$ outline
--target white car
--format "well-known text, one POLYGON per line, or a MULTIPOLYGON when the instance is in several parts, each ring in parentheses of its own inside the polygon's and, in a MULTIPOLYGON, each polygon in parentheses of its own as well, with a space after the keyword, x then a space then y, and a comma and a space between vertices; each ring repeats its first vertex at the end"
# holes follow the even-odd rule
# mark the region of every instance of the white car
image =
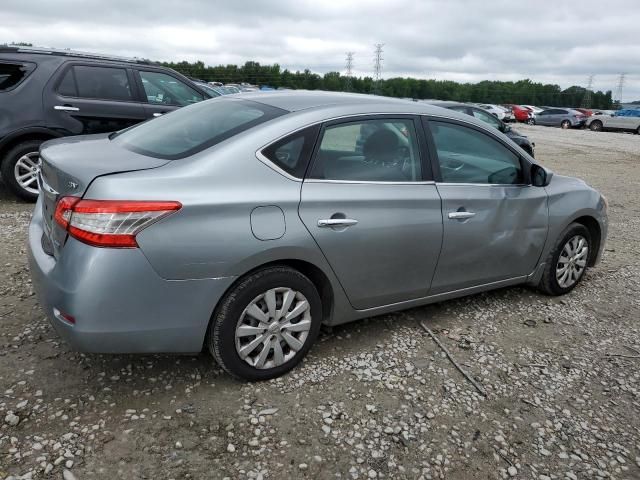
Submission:
POLYGON ((528 109, 533 113, 534 117, 544 110, 542 108, 530 105, 520 105, 523 107, 528 109))
POLYGON ((478 108, 479 107, 487 111, 495 116, 499 119, 504 121, 509 119, 504 117, 512 116, 511 112, 497 105, 489 104, 478 104, 478 108))

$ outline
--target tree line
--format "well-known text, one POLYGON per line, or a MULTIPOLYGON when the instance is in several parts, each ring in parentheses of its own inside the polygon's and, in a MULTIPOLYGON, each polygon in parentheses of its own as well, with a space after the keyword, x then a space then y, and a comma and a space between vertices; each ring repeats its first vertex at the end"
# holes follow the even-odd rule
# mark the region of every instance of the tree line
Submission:
MULTIPOLYGON (((419 99, 433 99, 480 103, 505 104, 524 104, 548 106, 580 107, 587 91, 584 87, 572 86, 563 90, 557 85, 534 82, 528 79, 516 81, 497 81, 487 80, 476 83, 460 83, 448 80, 422 79, 403 77, 383 79, 377 82, 371 77, 348 77, 338 72, 329 72, 322 75, 307 70, 294 72, 277 65, 262 65, 258 62, 248 61, 243 66, 233 65, 206 66, 202 61, 192 62, 163 62, 163 64, 189 77, 209 81, 218 81, 224 83, 243 83, 280 88, 338 91, 348 91, 358 93, 372 93, 392 97, 419 99)), ((608 109, 615 107, 612 100, 612 91, 591 91, 591 108, 608 109)))

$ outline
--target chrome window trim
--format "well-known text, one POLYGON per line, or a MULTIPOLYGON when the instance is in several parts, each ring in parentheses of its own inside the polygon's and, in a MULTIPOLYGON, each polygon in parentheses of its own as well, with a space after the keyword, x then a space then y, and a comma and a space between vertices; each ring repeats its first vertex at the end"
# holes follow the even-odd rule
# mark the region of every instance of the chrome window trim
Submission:
POLYGON ((409 181, 368 181, 346 180, 324 179, 306 179, 303 183, 319 183, 342 184, 364 184, 387 185, 434 185, 437 183, 434 181, 417 181, 413 182, 409 181))
POLYGON ((449 186, 472 186, 495 187, 516 187, 520 188, 525 187, 530 187, 533 185, 527 184, 501 184, 479 183, 466 183, 462 182, 458 183, 440 182, 435 182, 436 185, 449 186))

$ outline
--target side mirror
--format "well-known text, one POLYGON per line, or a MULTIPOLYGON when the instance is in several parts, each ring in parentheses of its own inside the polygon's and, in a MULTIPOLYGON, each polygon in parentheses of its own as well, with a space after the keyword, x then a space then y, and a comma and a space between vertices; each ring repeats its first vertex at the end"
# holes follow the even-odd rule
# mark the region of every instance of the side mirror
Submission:
POLYGON ((538 164, 532 164, 531 169, 531 182, 533 186, 540 187, 545 187, 549 185, 553 176, 553 172, 545 168, 538 164))

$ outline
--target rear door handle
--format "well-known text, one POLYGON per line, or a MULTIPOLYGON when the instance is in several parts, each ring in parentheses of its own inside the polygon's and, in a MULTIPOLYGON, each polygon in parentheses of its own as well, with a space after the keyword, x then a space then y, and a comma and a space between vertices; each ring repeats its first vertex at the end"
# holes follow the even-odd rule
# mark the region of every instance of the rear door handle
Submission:
POLYGON ((75 107, 67 105, 56 105, 55 107, 54 105, 54 110, 61 111, 69 111, 78 112, 80 109, 77 107, 75 107))
POLYGON ((332 228, 339 227, 347 227, 355 225, 359 222, 355 219, 341 218, 331 219, 320 219, 317 223, 318 227, 322 228, 326 228, 328 227, 332 228))
POLYGON ((154 114, 153 112, 153 117, 158 117, 163 115, 163 113, 161 113, 155 112, 154 114))
POLYGON ((464 219, 468 219, 473 217, 477 214, 474 212, 461 211, 457 211, 455 212, 451 212, 448 214, 448 218, 451 219, 455 219, 459 220, 464 219))

